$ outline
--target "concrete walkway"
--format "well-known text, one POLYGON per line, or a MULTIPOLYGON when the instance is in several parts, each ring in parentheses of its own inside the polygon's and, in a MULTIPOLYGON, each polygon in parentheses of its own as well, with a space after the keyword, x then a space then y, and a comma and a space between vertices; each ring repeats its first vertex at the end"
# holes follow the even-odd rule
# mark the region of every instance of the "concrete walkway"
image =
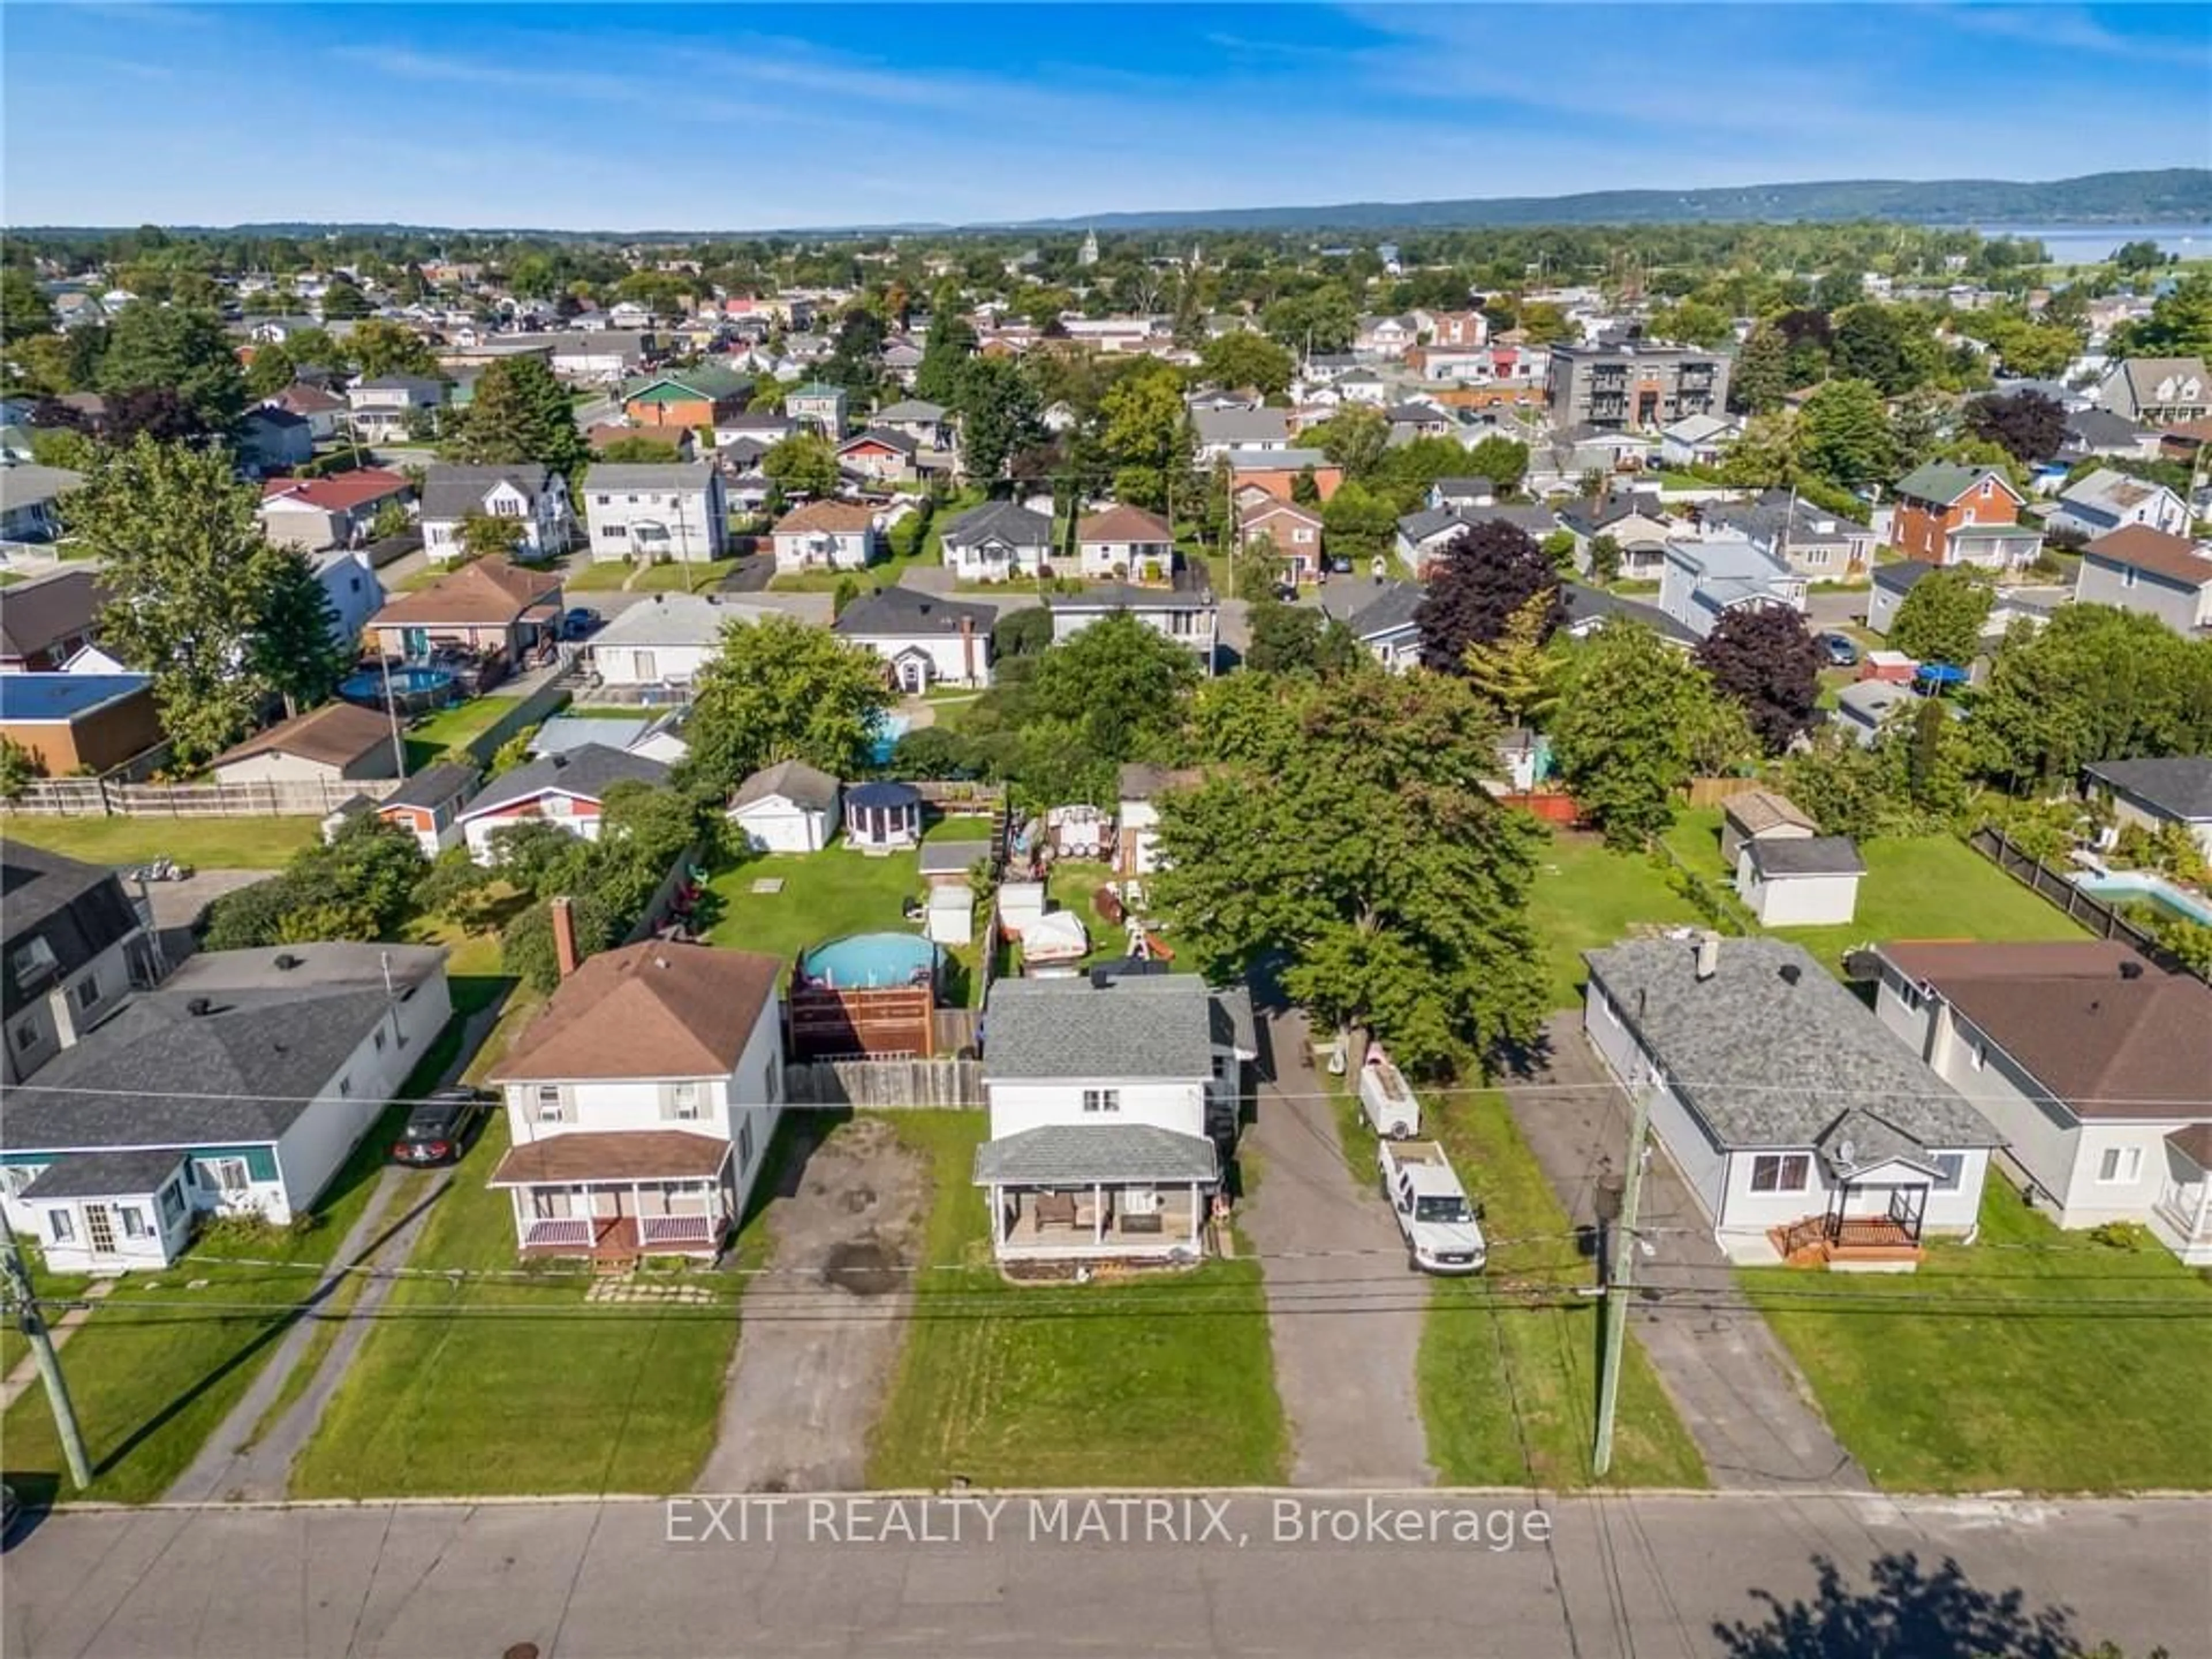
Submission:
MULTIPOLYGON (((40 1377, 35 1354, 27 1353, 0 1383, 0 1413, 4 1413, 20 1395, 39 1384, 40 1377)), ((50 1325, 50 1339, 57 1352, 65 1346, 76 1330, 88 1319, 93 1310, 88 1304, 72 1307, 50 1325)), ((94 1280, 82 1294, 85 1304, 95 1304, 108 1294, 117 1281, 112 1278, 94 1280)))
MULTIPOLYGON (((375 1189, 307 1299, 307 1310, 284 1333, 271 1358, 165 1496, 170 1502, 258 1501, 285 1497, 291 1464, 312 1434, 396 1280, 378 1272, 404 1266, 432 1212, 459 1173, 450 1168, 425 1182, 419 1172, 388 1165, 380 1170, 375 1189), (344 1321, 306 1388, 258 1439, 254 1433, 305 1355, 318 1320, 327 1316, 344 1321), (374 1272, 351 1309, 342 1315, 325 1316, 318 1310, 345 1279, 349 1267, 374 1272), (398 1200, 405 1205, 395 1218, 389 1219, 398 1200)), ((506 1003, 503 1000, 470 1016, 454 1057, 433 1087, 447 1087, 461 1075, 497 1021, 506 1003)))
MULTIPOLYGON (((1752 1311, 1704 1311, 1676 1304, 1668 1310, 1635 1309, 1630 1323, 1706 1462, 1714 1486, 1726 1489, 1867 1491, 1872 1484, 1826 1427, 1801 1370, 1759 1315, 1752 1311)), ((1594 1226, 1593 1188, 1601 1170, 1623 1167, 1631 1119, 1630 1103, 1583 1037, 1579 1013, 1560 1013, 1547 1022, 1548 1060, 1526 1085, 1505 1089, 1517 1124, 1576 1226, 1594 1226), (1544 1085, 1600 1085, 1562 1089, 1544 1085)), ((1663 1151, 1655 1150, 1644 1182, 1638 1229, 1653 1248, 1638 1269, 1649 1282, 1726 1290, 1730 1283, 1727 1258, 1711 1237, 1710 1226, 1663 1151)))
POLYGON ((1371 1184, 1355 1184, 1320 1073, 1304 1069, 1298 1058, 1308 1040, 1304 1015, 1287 1010, 1267 1022, 1272 1058, 1257 1088, 1256 1121, 1243 1139, 1259 1170, 1257 1192, 1239 1211, 1239 1224, 1257 1251, 1263 1273, 1277 1388, 1292 1433, 1292 1483, 1315 1488, 1401 1488, 1433 1483, 1414 1376, 1428 1295, 1427 1282, 1408 1270, 1396 1224, 1371 1184))

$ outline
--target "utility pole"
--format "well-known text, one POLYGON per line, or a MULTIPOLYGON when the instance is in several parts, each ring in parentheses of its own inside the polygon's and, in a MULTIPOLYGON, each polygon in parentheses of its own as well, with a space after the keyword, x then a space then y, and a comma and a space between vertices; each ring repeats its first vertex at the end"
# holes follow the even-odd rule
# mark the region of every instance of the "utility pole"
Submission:
POLYGON ((4 1212, 0 1212, 0 1277, 4 1277, 7 1297, 17 1308, 19 1326, 30 1345, 73 1482, 80 1492, 90 1486, 92 1476, 85 1448, 56 1351, 35 1297, 27 1264, 4 1212))
POLYGON ((1598 1412, 1592 1466, 1593 1479, 1604 1479, 1610 1466, 1628 1303, 1633 1291, 1637 1217, 1644 1169, 1650 1092, 1655 1085, 1647 1083, 1634 1090, 1627 1163, 1618 1221, 1609 1229, 1613 1251, 1604 1287, 1604 1316, 1598 1412))

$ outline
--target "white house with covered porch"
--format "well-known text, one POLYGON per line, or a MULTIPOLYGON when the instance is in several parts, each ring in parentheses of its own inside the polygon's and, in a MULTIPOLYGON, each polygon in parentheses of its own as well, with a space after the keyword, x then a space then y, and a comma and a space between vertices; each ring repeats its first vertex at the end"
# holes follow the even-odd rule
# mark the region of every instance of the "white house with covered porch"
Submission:
POLYGON ((1973 1235, 1985 1173, 2005 1137, 1800 947, 1778 939, 1701 938, 1638 939, 1589 952, 1584 1032, 1626 1091, 1645 1097, 1652 1132, 1723 1249, 1741 1262, 1790 1261, 1863 1270, 1911 1271, 1928 1235, 1973 1235))
POLYGON ((583 1256, 620 1261, 653 1255, 714 1257, 738 1217, 764 1162, 781 1103, 784 1051, 777 985, 784 964, 774 957, 657 940, 601 953, 578 964, 565 914, 556 905, 556 945, 565 973, 558 988, 493 1078, 503 1092, 513 1144, 488 1184, 511 1194, 520 1252, 529 1256, 583 1256))
POLYGON ((1001 1261, 1079 1260, 1187 1261, 1203 1255, 1224 1164, 1234 1146, 1244 1063, 1257 1054, 1249 997, 1242 989, 1218 993, 1193 974, 1120 973, 1103 967, 1076 979, 1001 979, 993 985, 983 1022, 983 1073, 992 1138, 977 1150, 973 1179, 988 1192, 994 1249, 1001 1261))

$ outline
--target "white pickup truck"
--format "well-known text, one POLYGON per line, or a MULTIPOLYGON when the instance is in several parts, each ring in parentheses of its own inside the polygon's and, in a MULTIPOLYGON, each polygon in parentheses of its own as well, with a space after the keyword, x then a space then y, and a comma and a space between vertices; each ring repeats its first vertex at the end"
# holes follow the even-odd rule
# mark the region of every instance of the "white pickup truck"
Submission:
POLYGON ((1419 1103, 1401 1072, 1379 1043, 1370 1044, 1364 1059, 1358 1082, 1358 1094, 1364 1116, 1377 1134, 1390 1139, 1407 1139, 1419 1133, 1421 1110, 1419 1103))
POLYGON ((1470 1201, 1442 1146, 1435 1142, 1396 1142, 1384 1139, 1378 1146, 1378 1166, 1383 1194, 1390 1203, 1407 1246, 1411 1266, 1419 1270, 1444 1275, 1481 1272, 1486 1262, 1486 1243, 1480 1224, 1480 1210, 1470 1201))

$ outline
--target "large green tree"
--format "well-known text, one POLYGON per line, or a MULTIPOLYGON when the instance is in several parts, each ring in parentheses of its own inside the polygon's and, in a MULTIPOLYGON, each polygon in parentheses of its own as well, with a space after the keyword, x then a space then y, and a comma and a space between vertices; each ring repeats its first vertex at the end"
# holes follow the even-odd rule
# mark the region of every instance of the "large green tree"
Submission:
POLYGON ((1544 1001, 1526 902, 1543 836, 1532 820, 1499 806, 1482 787, 1497 734, 1492 718, 1463 684, 1437 677, 1364 671, 1329 682, 1255 676, 1211 748, 1220 759, 1202 786, 1162 801, 1160 839, 1169 866, 1151 879, 1152 895, 1184 957, 1212 975, 1239 974, 1266 957, 1281 962, 1285 989, 1322 1021, 1385 1041, 1401 1064, 1431 1073, 1532 1036, 1544 1001))
POLYGON ((154 386, 174 391, 210 430, 226 430, 243 411, 246 399, 245 380, 230 339, 215 313, 136 302, 125 307, 112 325, 99 371, 100 389, 112 394, 154 386))
POLYGON ((1711 729, 1717 700, 1709 678, 1692 660, 1638 623, 1610 623, 1569 653, 1552 729, 1554 752, 1562 776, 1584 811, 1613 847, 1635 848, 1673 823, 1678 792, 1694 772, 1701 733, 1711 729))
POLYGON ((441 374, 435 351, 419 333, 388 319, 369 318, 361 321, 347 337, 344 347, 363 379, 402 374, 434 379, 441 374))
POLYGON ((1200 350, 1199 371, 1206 380, 1226 388, 1249 388, 1267 396, 1278 396, 1286 391, 1297 367, 1290 349, 1260 333, 1235 330, 1209 338, 1200 350))
POLYGON ((1277 673, 1316 677, 1347 672, 1360 665, 1366 656, 1357 637, 1342 623, 1310 606, 1285 603, 1270 595, 1255 599, 1249 612, 1250 644, 1244 659, 1244 667, 1256 673, 1277 673))
POLYGON ((1930 571, 1916 582, 1897 610, 1887 641, 1891 647, 1917 659, 1963 666, 1972 662, 1980 651, 1980 638, 1992 607, 1994 594, 1987 576, 1970 567, 1957 566, 1930 571))
POLYGON ((101 581, 109 597, 101 617, 103 646, 131 666, 150 674, 162 721, 178 761, 187 766, 205 761, 244 735, 273 690, 260 640, 264 623, 287 590, 297 556, 269 544, 258 521, 258 490, 235 479, 224 452, 156 443, 143 436, 127 447, 104 452, 64 508, 69 530, 102 563, 101 581))
POLYGON ((483 371, 471 404, 449 412, 441 452, 448 460, 473 465, 542 464, 572 477, 588 458, 587 446, 574 421, 568 396, 544 361, 531 356, 500 358, 483 371))
POLYGON ((1807 399, 1796 428, 1797 464, 1810 474, 1844 489, 1887 479, 1894 465, 1895 445, 1882 395, 1874 384, 1857 379, 1840 379, 1823 384, 1807 399))
POLYGON ((685 735, 690 751, 679 772, 688 791, 708 800, 724 800, 751 772, 784 759, 797 759, 840 777, 851 777, 866 765, 883 714, 893 701, 881 658, 823 629, 779 616, 726 626, 718 651, 699 673, 685 735))
POLYGON ((1996 653, 1986 685, 1977 699, 1972 724, 1985 771, 2017 787, 2057 787, 2073 783, 2088 761, 2212 752, 2212 641, 2184 640, 2154 617, 2098 605, 2063 606, 2039 632, 2018 623, 1996 653))
POLYGON ((951 405, 960 417, 963 465, 969 477, 990 482, 1002 477, 1011 458, 1044 441, 1041 405, 1034 382, 1020 363, 1011 358, 975 356, 964 362, 955 380, 951 405))
POLYGON ((1099 447, 1113 473, 1115 495, 1128 503, 1155 511, 1164 509, 1171 493, 1195 505, 1189 477, 1194 439, 1178 372, 1165 363, 1150 361, 1122 374, 1101 397, 1099 447))
POLYGON ((839 477, 836 448, 824 438, 814 433, 796 433, 774 445, 761 459, 762 473, 786 495, 827 496, 836 491, 839 477))
POLYGON ((1027 736, 1082 758, 1094 770, 1134 760, 1163 758, 1201 672, 1195 655, 1127 612, 1120 612, 1097 622, 1037 656, 1023 687, 1016 717, 1027 736))
POLYGON ((327 701, 356 659, 357 642, 344 639, 337 631, 339 618, 332 601, 303 554, 280 548, 261 599, 252 647, 255 672, 283 699, 288 716, 327 701))

